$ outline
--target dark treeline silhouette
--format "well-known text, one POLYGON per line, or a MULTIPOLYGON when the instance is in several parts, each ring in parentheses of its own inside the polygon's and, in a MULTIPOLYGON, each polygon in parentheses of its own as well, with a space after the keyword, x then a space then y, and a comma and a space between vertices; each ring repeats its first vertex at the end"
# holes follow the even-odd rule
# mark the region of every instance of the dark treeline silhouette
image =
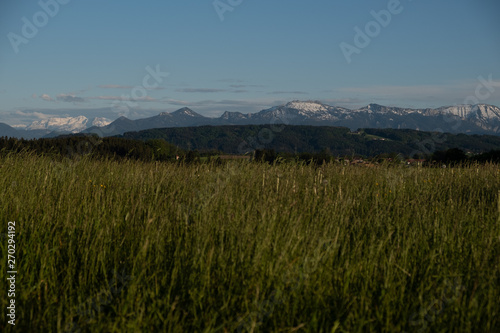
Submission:
POLYGON ((154 139, 162 139, 177 146, 182 149, 203 151, 214 150, 220 151, 226 154, 241 154, 245 152, 266 149, 295 154, 306 153, 319 153, 326 149, 334 156, 346 156, 357 155, 373 157, 378 155, 396 153, 405 156, 419 154, 431 154, 435 151, 443 151, 454 148, 458 148, 464 151, 476 154, 500 148, 500 136, 454 134, 401 129, 360 129, 354 133, 346 127, 308 126, 236 125, 229 126, 211 126, 164 128, 125 133, 122 137, 129 139, 145 140, 154 139))
POLYGON ((473 163, 500 163, 500 150, 492 150, 488 152, 480 154, 469 156, 462 150, 457 148, 453 148, 445 151, 437 151, 432 154, 429 159, 429 163, 440 163, 450 165, 473 163))
POLYGON ((98 159, 106 158, 111 159, 118 159, 127 158, 136 160, 149 161, 153 160, 160 161, 176 160, 178 156, 182 157, 187 156, 185 152, 161 139, 155 139, 144 141, 110 137, 106 138, 100 138, 95 135, 74 135, 54 138, 28 140, 2 137, 0 139, 0 150, 4 153, 12 152, 17 153, 23 151, 31 152, 56 158, 75 158, 83 156, 91 156, 98 159))
MULTIPOLYGON (((218 150, 203 151, 193 150, 184 150, 162 139, 137 140, 115 137, 101 138, 95 135, 73 135, 47 139, 34 139, 30 140, 0 137, 0 154, 30 152, 55 158, 78 158, 84 156, 89 156, 96 159, 129 159, 145 161, 170 161, 190 163, 199 163, 206 161, 222 162, 222 155, 225 160, 232 159, 218 150)), ((484 153, 472 155, 468 155, 462 150, 458 148, 437 151, 425 156, 411 157, 396 153, 385 153, 370 157, 352 154, 341 157, 333 154, 327 147, 319 152, 302 152, 298 153, 282 152, 277 152, 273 149, 257 149, 252 152, 250 160, 265 163, 298 162, 309 164, 321 165, 325 163, 336 162, 355 164, 365 163, 364 164, 389 162, 394 164, 405 163, 409 164, 414 163, 425 166, 457 165, 471 163, 500 163, 500 150, 494 150, 484 153)), ((244 161, 248 159, 239 159, 244 161)))
POLYGON ((396 153, 382 154, 373 157, 369 157, 358 155, 343 156, 343 157, 334 156, 326 149, 320 152, 314 153, 301 153, 297 154, 287 153, 277 153, 272 149, 255 150, 254 155, 254 160, 258 162, 271 163, 269 164, 291 161, 301 162, 308 164, 321 165, 326 163, 335 162, 354 164, 362 164, 371 165, 384 163, 395 164, 399 164, 403 163, 409 165, 413 164, 430 167, 441 166, 445 165, 450 166, 464 165, 478 163, 500 163, 500 150, 492 150, 488 152, 469 156, 463 151, 457 148, 453 148, 442 151, 438 151, 426 156, 419 156, 418 159, 396 153))

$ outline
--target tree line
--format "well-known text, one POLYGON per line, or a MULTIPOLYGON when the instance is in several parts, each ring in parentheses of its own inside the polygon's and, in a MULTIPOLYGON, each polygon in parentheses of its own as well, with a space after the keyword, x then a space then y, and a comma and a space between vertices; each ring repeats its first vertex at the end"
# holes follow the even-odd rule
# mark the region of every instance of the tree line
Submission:
MULTIPOLYGON (((162 139, 155 139, 139 140, 120 137, 110 137, 102 138, 95 135, 69 135, 55 138, 33 139, 29 140, 4 137, 0 137, 0 154, 27 152, 48 156, 56 159, 67 158, 79 158, 83 156, 89 156, 96 159, 128 159, 144 161, 178 162, 197 163, 208 161, 221 162, 220 156, 225 155, 223 151, 215 149, 202 151, 181 149, 177 146, 162 139)), ((249 155, 253 161, 266 163, 297 162, 320 165, 325 163, 361 160, 372 163, 380 163, 384 162, 399 163, 417 158, 426 165, 432 165, 474 163, 500 163, 500 150, 492 150, 478 154, 467 154, 464 150, 457 148, 452 148, 444 150, 438 150, 426 155, 416 156, 406 156, 397 152, 383 153, 372 156, 360 154, 350 154, 342 155, 334 154, 328 147, 319 151, 293 153, 266 148, 253 150, 249 155)))

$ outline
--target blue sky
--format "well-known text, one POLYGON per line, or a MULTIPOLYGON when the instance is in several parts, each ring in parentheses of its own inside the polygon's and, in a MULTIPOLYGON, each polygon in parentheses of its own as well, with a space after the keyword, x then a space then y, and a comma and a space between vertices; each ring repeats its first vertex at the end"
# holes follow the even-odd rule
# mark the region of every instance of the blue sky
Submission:
POLYGON ((0 121, 16 126, 52 116, 104 116, 113 120, 122 114, 135 119, 187 106, 206 116, 218 116, 225 111, 254 112, 293 100, 318 100, 328 104, 353 108, 375 103, 408 107, 434 107, 464 103, 467 99, 500 106, 500 3, 496 0, 400 0, 315 0, 310 1, 216 0, 146 0, 142 1, 116 0, 54 0, 30 1, 2 0, 0 7, 0 121), (383 14, 384 24, 377 23, 371 11, 390 14, 390 20, 383 14), (355 41, 357 26, 365 35, 368 24, 368 40, 355 41), (358 50, 346 57, 340 46, 348 44, 358 50), (169 73, 157 75, 155 79, 149 72, 169 73), (477 87, 490 80, 488 87, 477 87), (31 24, 39 31, 29 30, 31 24))

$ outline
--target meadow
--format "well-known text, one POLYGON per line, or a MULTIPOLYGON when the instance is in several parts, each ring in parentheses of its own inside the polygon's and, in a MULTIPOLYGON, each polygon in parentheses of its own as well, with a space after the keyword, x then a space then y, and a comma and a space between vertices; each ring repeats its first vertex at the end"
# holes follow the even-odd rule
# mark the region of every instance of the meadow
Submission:
POLYGON ((235 161, 195 164, 79 159, 57 161, 27 153, 6 155, 0 158, 0 202, 2 259, 0 267, 2 317, 0 327, 1 332, 397 332, 500 332, 500 167, 496 165, 474 165, 443 169, 381 165, 371 168, 330 164, 319 167, 295 163, 271 164, 235 161), (16 326, 7 323, 7 221, 16 221, 16 326))

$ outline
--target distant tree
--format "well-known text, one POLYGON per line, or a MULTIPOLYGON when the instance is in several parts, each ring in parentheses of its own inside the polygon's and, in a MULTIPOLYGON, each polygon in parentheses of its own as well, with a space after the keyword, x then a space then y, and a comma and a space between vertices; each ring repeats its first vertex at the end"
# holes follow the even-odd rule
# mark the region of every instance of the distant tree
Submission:
POLYGON ((306 152, 304 152, 299 154, 299 159, 300 161, 304 161, 305 163, 310 164, 312 161, 313 163, 313 157, 314 157, 312 153, 306 152))
POLYGON ((254 160, 258 162, 266 162, 271 164, 274 163, 277 157, 276 151, 273 149, 267 150, 269 149, 256 149, 254 153, 254 160))
POLYGON ((187 163, 196 163, 200 161, 200 153, 196 150, 191 150, 186 153, 184 161, 187 163))
POLYGON ((313 155, 313 160, 315 164, 320 165, 325 164, 323 163, 328 163, 332 160, 332 156, 331 152, 329 148, 325 148, 320 152, 313 155))
POLYGON ((431 159, 431 160, 442 163, 451 164, 456 164, 465 162, 468 160, 467 156, 464 152, 463 150, 457 148, 453 148, 445 151, 437 151, 432 154, 431 159))
POLYGON ((172 159, 176 156, 178 150, 177 147, 169 143, 163 139, 150 139, 146 141, 146 145, 152 149, 153 160, 164 161, 172 159))
POLYGON ((491 150, 491 151, 474 156, 473 159, 475 161, 483 163, 489 162, 494 163, 500 163, 500 150, 491 150))

